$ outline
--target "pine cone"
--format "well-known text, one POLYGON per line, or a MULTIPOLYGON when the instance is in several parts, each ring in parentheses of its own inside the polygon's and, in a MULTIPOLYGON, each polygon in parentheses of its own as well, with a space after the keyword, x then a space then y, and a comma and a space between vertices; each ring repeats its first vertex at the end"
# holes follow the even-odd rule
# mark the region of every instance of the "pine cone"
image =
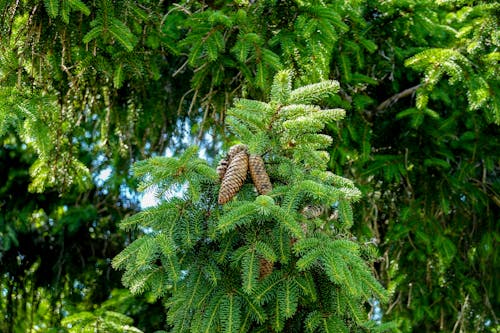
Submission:
POLYGON ((323 206, 315 205, 308 205, 304 207, 301 212, 304 217, 308 219, 311 219, 319 217, 325 212, 325 208, 323 206))
POLYGON ((227 158, 223 158, 225 159, 220 160, 216 170, 219 176, 219 180, 222 181, 227 170, 229 163, 228 159, 227 158))
POLYGON ((221 187, 219 192, 218 201, 219 204, 225 204, 235 196, 241 187, 244 183, 247 175, 248 167, 248 157, 247 152, 244 150, 236 154, 230 161, 229 165, 222 181, 221 187))
POLYGON ((249 166, 250 174, 256 188, 259 194, 265 194, 272 190, 272 185, 270 181, 269 177, 266 171, 263 159, 259 155, 251 154, 249 158, 249 166))
POLYGON ((259 280, 261 280, 263 279, 272 273, 274 268, 274 263, 263 258, 260 258, 259 261, 260 266, 259 275, 259 280))

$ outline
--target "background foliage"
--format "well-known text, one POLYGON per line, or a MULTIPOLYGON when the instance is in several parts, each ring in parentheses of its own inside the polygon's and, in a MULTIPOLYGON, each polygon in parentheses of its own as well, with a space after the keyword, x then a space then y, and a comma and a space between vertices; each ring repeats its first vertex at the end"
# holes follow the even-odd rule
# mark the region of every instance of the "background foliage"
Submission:
POLYGON ((475 332, 499 327, 500 290, 494 278, 499 275, 499 151, 499 4, 495 2, 451 0, 335 1, 237 1, 173 2, 82 0, 4 1, 0 1, 0 190, 0 255, 2 332, 22 332, 38 329, 65 330, 72 321, 87 318, 89 324, 123 322, 112 313, 122 313, 134 319, 134 325, 144 331, 167 329, 162 305, 147 298, 132 297, 121 289, 120 274, 110 269, 110 260, 138 235, 117 230, 116 223, 140 207, 130 175, 130 163, 152 156, 181 151, 189 140, 199 141, 208 157, 215 157, 221 145, 232 141, 222 130, 226 111, 234 97, 267 98, 272 78, 278 69, 293 69, 297 86, 329 78, 340 81, 340 94, 335 102, 349 112, 341 125, 330 125, 326 131, 335 138, 328 168, 353 180, 365 194, 355 210, 355 231, 359 241, 377 243, 381 256, 374 268, 381 282, 393 293, 393 299, 383 311, 383 321, 395 318, 403 332, 418 331, 475 332))

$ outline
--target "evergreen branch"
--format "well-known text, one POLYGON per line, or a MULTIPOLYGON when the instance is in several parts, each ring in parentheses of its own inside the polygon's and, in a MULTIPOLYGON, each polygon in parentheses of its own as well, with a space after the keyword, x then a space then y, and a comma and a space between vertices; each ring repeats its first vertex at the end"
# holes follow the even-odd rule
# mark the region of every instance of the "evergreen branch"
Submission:
POLYGON ((236 291, 238 295, 246 301, 246 306, 250 311, 252 315, 252 318, 260 324, 264 323, 267 318, 267 316, 263 308, 258 303, 256 304, 253 299, 252 299, 246 294, 239 291, 236 291))
POLYGON ((266 217, 270 215, 271 215, 273 207, 275 207, 276 206, 274 201, 272 197, 265 195, 260 195, 255 199, 255 203, 257 207, 259 215, 260 215, 265 218, 266 217))
POLYGON ((153 261, 156 257, 158 248, 158 244, 155 239, 152 235, 146 235, 142 237, 144 240, 138 248, 136 252, 136 256, 133 264, 137 267, 149 267, 153 261))
POLYGON ((284 120, 294 119, 301 116, 308 116, 317 112, 321 110, 319 106, 307 104, 290 104, 285 106, 284 106, 279 109, 279 113, 280 117, 284 120))
POLYGON ((121 313, 113 311, 105 311, 102 316, 103 319, 123 324, 129 325, 133 323, 133 319, 121 313))
POLYGON ((340 219, 343 223, 343 227, 347 229, 350 229, 353 224, 353 215, 352 208, 349 202, 345 200, 339 200, 338 210, 340 219))
POLYGON ((220 320, 222 324, 224 332, 231 333, 238 332, 241 324, 240 322, 241 316, 241 304, 239 296, 232 294, 227 294, 223 296, 223 298, 220 307, 220 320))
POLYGON ((311 174, 312 176, 320 178, 319 179, 319 180, 325 183, 338 187, 354 188, 355 186, 352 180, 339 176, 329 171, 312 170, 311 174))
POLYGON ((68 0, 61 0, 61 10, 60 8, 61 18, 62 20, 65 24, 69 24, 69 18, 70 6, 68 0))
POLYGON ((251 250, 246 252, 242 259, 242 283, 243 291, 248 294, 252 293, 256 286, 259 273, 259 261, 256 252, 253 250, 251 250))
POLYGON ((200 332, 208 333, 212 331, 213 327, 215 326, 219 316, 218 317, 220 305, 223 299, 223 295, 219 292, 212 295, 210 302, 205 310, 204 315, 203 321, 201 323, 200 332))
POLYGON ((348 290, 350 294, 354 295, 359 296, 360 292, 356 287, 354 280, 347 264, 342 257, 336 254, 329 252, 327 252, 322 254, 321 260, 325 271, 331 281, 335 283, 339 284, 344 287, 348 290))
POLYGON ((285 196, 283 203, 284 210, 290 213, 297 210, 299 202, 304 196, 308 195, 315 202, 319 201, 320 202, 328 204, 332 203, 338 200, 339 194, 339 190, 333 187, 326 185, 320 183, 312 180, 304 180, 293 186, 290 190, 285 196))
POLYGON ((271 207, 271 211, 275 220, 279 222, 280 225, 284 227, 290 234, 298 239, 304 238, 304 233, 302 229, 299 224, 294 217, 285 210, 278 206, 273 206, 275 207, 271 207))
POLYGON ((265 243, 261 241, 257 241, 255 244, 255 249, 257 253, 267 260, 274 263, 276 261, 277 257, 277 256, 272 247, 265 243))
POLYGON ((387 292, 382 286, 370 273, 367 267, 364 269, 359 271, 358 275, 360 280, 360 284, 367 287, 374 296, 383 303, 387 303, 389 299, 387 292))
POLYGON ((298 261, 296 263, 297 268, 299 271, 303 271, 307 270, 319 260, 322 254, 323 250, 321 249, 314 249, 302 255, 298 261))
POLYGON ((287 104, 291 93, 292 87, 292 83, 291 81, 292 77, 292 72, 288 70, 284 70, 279 72, 275 75, 273 83, 271 87, 271 91, 270 98, 271 102, 279 105, 283 105, 287 104))
POLYGON ((116 256, 113 258, 112 263, 113 268, 117 269, 124 268, 124 267, 137 252, 147 240, 146 241, 146 237, 142 237, 137 239, 128 246, 123 250, 116 256))
POLYGON ((318 298, 318 297, 314 280, 311 273, 309 272, 305 272, 304 271, 303 276, 299 276, 294 279, 297 284, 302 290, 303 294, 309 296, 312 302, 316 302, 318 298))
POLYGON ((340 253, 347 253, 347 257, 354 258, 358 258, 359 250, 359 244, 349 240, 345 239, 337 239, 328 241, 328 236, 321 234, 317 234, 318 238, 325 244, 333 251, 340 253))
POLYGON ((263 61, 261 61, 256 64, 257 70, 256 68, 255 83, 258 88, 265 89, 265 88, 267 84, 268 70, 263 61))
POLYGON ((323 129, 325 125, 320 119, 315 119, 310 117, 304 116, 300 116, 294 119, 285 121, 284 120, 283 125, 284 129, 288 132, 290 137, 295 137, 304 133, 314 133, 319 131, 323 129))
POLYGON ((307 85, 294 90, 290 93, 290 97, 288 101, 291 104, 309 104, 318 102, 338 92, 339 88, 339 82, 331 80, 333 81, 324 81, 319 83, 307 85))
POLYGON ((189 297, 187 303, 185 304, 185 308, 187 309, 191 309, 194 307, 196 296, 200 293, 200 289, 204 288, 203 287, 203 275, 198 271, 195 272, 192 272, 190 276, 190 282, 192 282, 187 285, 191 288, 189 288, 189 297), (194 279, 194 283, 193 285, 193 281, 194 279))
POLYGON ((239 98, 234 100, 234 108, 228 110, 228 115, 234 116, 238 116, 240 112, 245 112, 249 118, 251 113, 257 119, 257 113, 262 120, 256 119, 252 119, 253 122, 258 123, 262 123, 267 124, 269 120, 273 115, 275 110, 271 107, 269 103, 261 102, 261 101, 239 98))
MULTIPOLYGON (((218 294, 222 295, 222 291, 218 289, 214 286, 210 288, 200 289, 205 291, 204 292, 201 296, 196 306, 201 308, 202 307, 206 307, 207 305, 206 301, 210 299, 211 297, 213 300, 213 295, 218 293, 218 294)), ((199 317, 199 319, 203 322, 205 319, 204 315, 199 317)))
POLYGON ((66 326, 71 325, 77 327, 83 327, 87 325, 89 323, 94 321, 95 320, 95 316, 90 312, 86 311, 82 311, 75 314, 70 315, 66 317, 61 320, 61 325, 66 326))
POLYGON ((249 244, 247 244, 240 247, 234 251, 232 256, 231 258, 231 262, 234 267, 237 267, 238 263, 242 260, 243 256, 249 251, 251 251, 251 245, 249 244))
POLYGON ((217 254, 216 261, 220 264, 226 261, 227 258, 229 258, 229 254, 232 249, 233 245, 233 239, 237 237, 233 234, 226 234, 228 235, 223 235, 223 237, 220 242, 220 244, 222 244, 220 252, 217 254))
POLYGON ((346 297, 345 300, 347 304, 348 310, 349 308, 349 313, 356 323, 361 324, 362 324, 367 321, 368 318, 364 315, 364 312, 360 307, 359 303, 357 299, 352 297, 346 297))
POLYGON ((142 293, 148 289, 150 279, 155 274, 155 270, 148 266, 146 266, 139 270, 129 270, 124 273, 123 278, 123 284, 128 287, 132 294, 136 295, 142 293))
MULTIPOLYGON (((189 164, 190 161, 196 161, 197 159, 197 155, 199 151, 199 147, 195 145, 193 145, 186 148, 186 150, 178 158, 180 165, 185 165, 189 164)), ((203 163, 206 163, 206 161, 199 160, 203 163)))
POLYGON ((322 319, 322 316, 320 312, 316 310, 310 312, 306 317, 304 325, 307 331, 308 332, 312 333, 313 332, 318 328, 320 323, 322 319))
POLYGON ((246 203, 239 207, 233 209, 228 212, 221 217, 218 222, 217 229, 225 233, 229 232, 239 226, 243 225, 252 221, 255 214, 258 212, 259 208, 255 203, 246 203))
POLYGON ((177 198, 172 198, 170 201, 162 203, 156 207, 152 207, 126 218, 120 222, 120 228, 124 230, 130 230, 135 227, 140 226, 144 228, 150 227, 155 229, 159 228, 169 230, 173 224, 180 216, 183 202, 177 198))
POLYGON ((44 0, 44 4, 46 9, 49 16, 49 17, 53 18, 53 19, 57 17, 59 12, 59 0, 44 0))
POLYGON ((182 276, 179 268, 179 264, 176 256, 172 255, 166 257, 166 264, 167 262, 166 269, 168 273, 169 271, 169 277, 170 276, 174 284, 179 281, 180 281, 181 277, 182 276))
POLYGON ((211 261, 209 261, 203 268, 204 275, 205 275, 214 287, 215 287, 220 279, 221 279, 222 273, 221 271, 215 263, 211 261))
POLYGON ((346 325, 344 321, 340 318, 336 316, 332 315, 331 315, 327 317, 323 317, 321 321, 323 330, 325 332, 331 332, 348 333, 349 329, 346 325))
POLYGON ((252 313, 251 309, 247 307, 248 308, 244 308, 243 311, 247 311, 242 314, 243 319, 241 322, 240 328, 239 332, 241 333, 249 331, 251 323, 252 323, 252 313))
POLYGON ((115 18, 111 18, 109 21, 108 30, 111 34, 128 52, 132 51, 136 42, 136 38, 127 26, 121 21, 115 18))
POLYGON ((273 312, 272 323, 271 323, 274 330, 278 332, 283 330, 284 326, 284 319, 285 319, 282 314, 283 311, 281 309, 281 303, 277 297, 275 300, 273 312))
POLYGON ((254 110, 249 110, 245 108, 244 109, 241 105, 237 105, 235 109, 229 109, 227 113, 228 117, 228 121, 232 117, 236 118, 242 124, 244 124, 256 133, 260 131, 264 131, 266 127, 266 119, 263 117, 262 112, 254 112, 254 110))
MULTIPOLYGON (((235 153, 238 146, 233 146, 218 171, 227 182, 227 166, 236 160, 239 169, 237 189, 231 192, 231 201, 215 205, 217 172, 197 156, 198 147, 190 147, 178 158, 156 157, 135 164, 134 171, 141 180, 140 188, 155 187, 162 192, 182 187, 182 196, 163 199, 167 202, 126 219, 121 227, 127 229, 137 226, 148 228, 148 233, 117 256, 113 262, 115 268, 125 268, 123 281, 134 293, 149 290, 154 298, 173 293, 166 305, 169 310, 169 321, 175 332, 191 331, 202 332, 223 331, 228 332, 265 331, 271 328, 278 331, 294 327, 308 313, 307 329, 345 329, 332 312, 348 309, 344 297, 352 297, 354 305, 361 305, 365 299, 375 297, 384 300, 383 289, 371 275, 359 252, 358 244, 342 239, 332 239, 333 229, 323 230, 324 216, 320 215, 308 220, 300 211, 305 205, 335 206, 346 229, 354 223, 351 202, 359 198, 361 193, 350 180, 325 171, 328 153, 320 150, 332 143, 332 138, 321 132, 328 121, 341 119, 346 113, 341 109, 325 109, 305 103, 317 102, 334 94, 339 83, 329 81, 291 90, 291 72, 282 70, 273 83, 270 103, 240 99, 228 113, 227 124, 245 148, 245 152, 235 153), (277 184, 265 195, 257 195, 253 186, 246 182, 248 165, 253 166, 246 151, 252 154, 266 154, 266 175, 277 184)), ((213 49, 200 56, 209 59, 219 58, 222 44, 212 39, 207 47, 213 49)), ((266 81, 271 67, 260 63, 261 80, 266 81)), ((194 32, 211 39, 206 32, 213 28, 210 23, 194 32)), ((262 59, 273 54, 258 50, 262 59)), ((254 167, 250 172, 253 180, 257 178, 254 167)), ((208 64, 198 72, 211 69, 208 64)))
POLYGON ((80 0, 67 0, 71 8, 80 12, 87 16, 90 15, 90 10, 88 6, 80 0))
POLYGON ((175 244, 171 236, 163 233, 159 233, 155 238, 156 241, 160 249, 162 254, 167 257, 169 257, 175 255, 175 251, 176 249, 175 244))
POLYGON ((297 137, 296 141, 297 145, 303 147, 307 147, 311 150, 314 151, 322 149, 326 149, 333 141, 332 137, 328 135, 322 134, 315 134, 307 133, 297 137))
POLYGON ((257 304, 262 305, 267 303, 275 297, 276 289, 285 278, 278 272, 275 271, 268 276, 258 285, 256 290, 252 294, 257 304))
POLYGON ((290 318, 294 315, 297 310, 298 300, 298 295, 297 286, 294 279, 288 279, 284 280, 277 292, 277 298, 280 304, 280 315, 286 319, 290 318))
POLYGON ((83 37, 83 42, 86 43, 86 44, 95 39, 102 34, 104 29, 102 25, 98 25, 94 27, 83 37))
POLYGON ((233 133, 243 142, 247 142, 252 141, 254 134, 249 127, 238 119, 229 116, 226 122, 228 127, 231 131, 233 133))
POLYGON ((172 290, 176 290, 175 281, 172 289, 172 282, 170 279, 171 274, 169 274, 167 270, 162 267, 157 268, 159 269, 154 270, 153 274, 152 274, 148 285, 152 298, 156 300, 157 299, 165 296, 168 292, 172 290))
POLYGON ((287 264, 290 259, 291 248, 290 245, 290 238, 285 231, 285 228, 279 225, 273 230, 274 238, 276 239, 279 256, 279 261, 283 264, 287 264))

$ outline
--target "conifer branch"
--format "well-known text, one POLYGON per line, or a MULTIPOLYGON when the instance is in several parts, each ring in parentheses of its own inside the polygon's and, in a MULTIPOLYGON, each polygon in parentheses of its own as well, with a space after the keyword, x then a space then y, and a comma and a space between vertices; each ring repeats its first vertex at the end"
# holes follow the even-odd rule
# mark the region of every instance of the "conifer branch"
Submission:
MULTIPOLYGON (((333 309, 332 297, 321 292, 322 288, 342 287, 352 303, 350 307, 343 303, 348 315, 359 326, 363 324, 361 304, 374 296, 385 301, 385 292, 377 282, 360 256, 359 245, 335 234, 335 229, 326 230, 325 225, 340 222, 337 229, 347 231, 354 223, 351 203, 359 198, 361 193, 352 182, 325 170, 329 155, 324 150, 332 141, 331 137, 321 132, 327 122, 339 120, 346 114, 343 109, 324 109, 313 103, 330 96, 338 90, 337 81, 327 81, 291 90, 291 71, 282 71, 275 77, 269 103, 239 99, 228 113, 227 123, 241 143, 232 146, 215 170, 197 156, 197 147, 190 147, 177 158, 156 157, 136 163, 133 171, 142 179, 141 189, 156 187, 160 193, 169 195, 162 204, 139 213, 123 221, 122 228, 146 227, 149 231, 114 258, 113 267, 125 270, 122 281, 134 292, 150 291, 161 298, 167 291, 173 293, 167 305, 174 331, 212 331, 220 328, 226 331, 257 331, 271 328, 280 331, 303 316, 298 314, 304 306, 310 313, 322 313, 317 303, 333 309), (320 213, 307 220, 302 209, 312 205, 329 208, 333 205, 338 209, 339 222, 330 222, 320 213), (172 196, 172 186, 185 186, 185 193, 179 197, 172 196)), ((332 315, 319 322, 316 315, 310 315, 307 327, 339 328, 342 324, 332 315)))

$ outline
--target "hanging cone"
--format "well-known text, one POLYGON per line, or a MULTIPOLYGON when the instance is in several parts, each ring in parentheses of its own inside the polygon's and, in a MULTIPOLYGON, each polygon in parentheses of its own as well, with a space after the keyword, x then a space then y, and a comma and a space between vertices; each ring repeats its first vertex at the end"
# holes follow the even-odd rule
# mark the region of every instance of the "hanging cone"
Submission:
POLYGON ((310 219, 316 218, 321 216, 325 211, 325 209, 323 206, 315 205, 306 205, 301 211, 302 214, 305 218, 310 219))
POLYGON ((229 163, 228 159, 227 158, 223 158, 219 163, 216 170, 218 175, 219 175, 219 181, 222 181, 227 170, 229 163))
POLYGON ((274 263, 263 258, 260 258, 259 261, 260 266, 259 275, 259 280, 261 280, 263 279, 272 273, 274 268, 274 263))
POLYGON ((261 156, 253 154, 251 154, 249 158, 249 169, 251 177, 256 188, 259 194, 266 194, 272 190, 272 185, 270 181, 269 177, 265 169, 265 165, 263 160, 261 156))
POLYGON ((229 151, 225 158, 222 159, 219 163, 216 170, 219 176, 219 180, 222 181, 229 165, 231 161, 235 156, 237 154, 242 151, 243 151, 247 152, 248 150, 247 146, 243 144, 239 144, 232 146, 229 151))
POLYGON ((244 183, 247 175, 248 167, 248 157, 247 152, 244 150, 238 153, 231 159, 228 167, 223 178, 219 193, 218 200, 218 204, 225 204, 235 196, 241 187, 244 183))

